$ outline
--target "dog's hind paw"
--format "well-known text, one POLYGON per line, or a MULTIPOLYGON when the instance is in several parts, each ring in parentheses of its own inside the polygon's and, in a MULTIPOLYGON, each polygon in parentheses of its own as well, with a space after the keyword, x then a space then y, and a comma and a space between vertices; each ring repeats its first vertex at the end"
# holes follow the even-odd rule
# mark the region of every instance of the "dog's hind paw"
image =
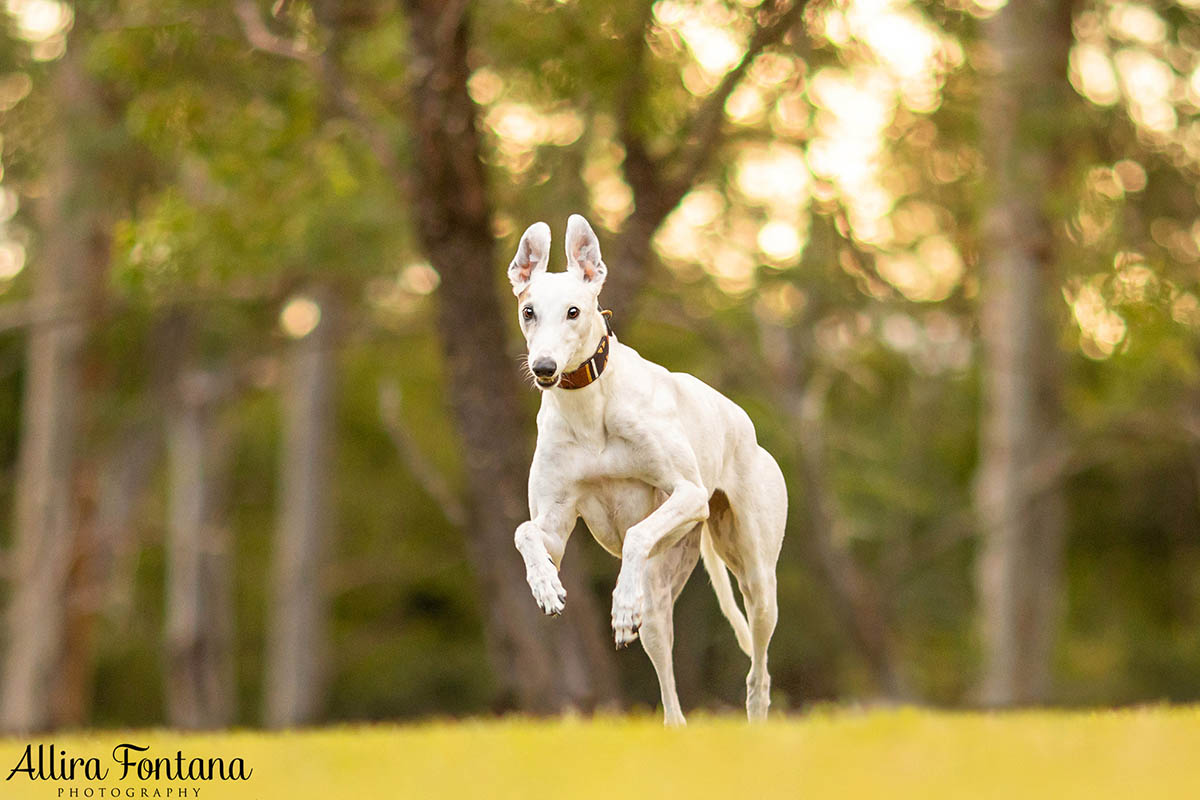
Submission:
POLYGON ((545 614, 557 616, 562 613, 565 607, 566 592, 556 572, 548 569, 535 574, 529 574, 527 578, 533 595, 538 605, 545 614))

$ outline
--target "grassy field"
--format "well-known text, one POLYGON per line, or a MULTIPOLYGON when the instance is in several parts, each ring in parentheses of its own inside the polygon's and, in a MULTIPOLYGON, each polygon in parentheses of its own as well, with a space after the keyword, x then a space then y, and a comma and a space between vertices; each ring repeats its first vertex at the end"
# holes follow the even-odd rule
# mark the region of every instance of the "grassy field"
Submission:
POLYGON ((816 712, 751 728, 739 719, 695 717, 686 730, 663 730, 656 718, 535 721, 519 719, 333 728, 282 734, 243 732, 193 736, 169 731, 77 733, 37 740, 0 739, 0 779, 20 762, 31 740, 35 768, 38 742, 52 742, 69 757, 96 757, 109 774, 104 780, 32 780, 22 772, 0 783, 0 798, 109 797, 282 798, 681 798, 714 797, 861 798, 1200 798, 1200 707, 1072 713, 1038 712, 1004 714, 944 713, 921 710, 816 712), (121 769, 112 756, 113 747, 126 741, 150 748, 145 756, 171 758, 241 757, 254 773, 244 782, 121 779, 121 769))

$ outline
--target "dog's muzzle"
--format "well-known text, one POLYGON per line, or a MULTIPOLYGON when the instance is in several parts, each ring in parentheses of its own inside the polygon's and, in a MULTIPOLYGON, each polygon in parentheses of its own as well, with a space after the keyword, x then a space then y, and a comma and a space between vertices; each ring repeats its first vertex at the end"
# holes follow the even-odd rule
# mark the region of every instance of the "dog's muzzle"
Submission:
POLYGON ((530 368, 538 385, 547 388, 551 387, 557 383, 557 365, 552 359, 546 358, 541 358, 531 364, 530 368))

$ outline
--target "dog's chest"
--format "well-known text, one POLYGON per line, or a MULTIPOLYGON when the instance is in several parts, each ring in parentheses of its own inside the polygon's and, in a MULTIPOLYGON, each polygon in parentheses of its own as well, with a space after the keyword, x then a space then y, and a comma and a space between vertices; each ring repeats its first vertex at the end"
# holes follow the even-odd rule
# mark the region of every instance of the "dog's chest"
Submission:
POLYGON ((640 480, 607 478, 585 481, 581 484, 578 510, 589 530, 598 543, 614 556, 620 557, 625 534, 628 529, 648 516, 665 500, 665 494, 640 480))

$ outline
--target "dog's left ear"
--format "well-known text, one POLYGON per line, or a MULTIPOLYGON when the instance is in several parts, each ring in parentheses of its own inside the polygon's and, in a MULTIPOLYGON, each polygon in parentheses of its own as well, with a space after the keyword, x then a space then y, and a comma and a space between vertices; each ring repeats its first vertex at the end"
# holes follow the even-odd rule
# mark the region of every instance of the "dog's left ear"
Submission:
POLYGON ((607 268, 602 259, 598 239, 586 219, 576 213, 568 218, 566 237, 566 250, 568 270, 578 276, 598 293, 604 282, 607 274, 607 268))

